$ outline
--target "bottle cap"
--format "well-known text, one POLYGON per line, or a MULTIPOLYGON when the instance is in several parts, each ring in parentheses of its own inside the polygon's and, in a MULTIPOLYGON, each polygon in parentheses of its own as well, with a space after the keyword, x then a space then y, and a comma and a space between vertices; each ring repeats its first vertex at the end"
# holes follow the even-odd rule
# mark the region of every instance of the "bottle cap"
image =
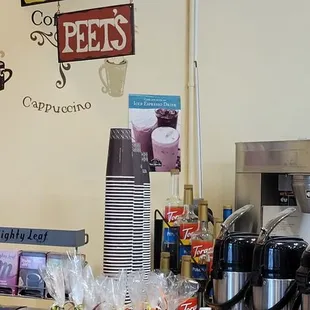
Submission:
POLYGON ((198 216, 200 221, 204 221, 207 222, 208 220, 208 202, 207 200, 203 200, 199 202, 198 211, 198 216))
POLYGON ((171 175, 178 175, 179 174, 179 170, 177 169, 171 169, 170 171, 171 175))
POLYGON ((191 262, 191 258, 192 259, 190 255, 183 255, 182 257, 182 261, 184 261, 189 262, 187 261, 191 262))
POLYGON ((184 187, 184 189, 193 189, 193 185, 189 184, 185 184, 184 187))
POLYGON ((231 210, 232 209, 232 205, 225 205, 224 204, 223 209, 227 209, 231 210))
POLYGON ((184 255, 182 256, 181 271, 181 276, 185 277, 186 278, 191 278, 192 274, 192 266, 191 261, 192 259, 190 255, 184 255))
POLYGON ((161 252, 161 258, 170 258, 170 252, 161 252))
POLYGON ((193 205, 193 185, 186 184, 185 186, 184 184, 184 195, 183 200, 184 204, 189 206, 193 205))

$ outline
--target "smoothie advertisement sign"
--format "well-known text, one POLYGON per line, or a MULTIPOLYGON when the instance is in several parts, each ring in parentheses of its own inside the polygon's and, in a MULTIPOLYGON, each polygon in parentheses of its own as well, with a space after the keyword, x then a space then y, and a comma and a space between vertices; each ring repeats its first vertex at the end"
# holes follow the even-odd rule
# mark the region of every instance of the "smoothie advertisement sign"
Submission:
POLYGON ((129 126, 132 131, 132 136, 133 142, 141 143, 141 150, 148 153, 151 170, 155 172, 168 172, 172 169, 176 168, 181 170, 181 139, 180 135, 181 129, 181 101, 180 96, 162 95, 147 95, 129 94, 129 126))

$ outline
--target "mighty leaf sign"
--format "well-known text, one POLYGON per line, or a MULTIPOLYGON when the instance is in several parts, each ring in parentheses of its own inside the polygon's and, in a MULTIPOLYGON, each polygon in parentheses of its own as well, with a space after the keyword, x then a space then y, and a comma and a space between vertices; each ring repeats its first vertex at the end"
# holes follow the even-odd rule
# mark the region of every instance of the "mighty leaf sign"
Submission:
POLYGON ((103 58, 131 55, 135 53, 134 38, 134 9, 133 4, 120 5, 74 12, 59 14, 57 21, 58 57, 60 63, 103 58))

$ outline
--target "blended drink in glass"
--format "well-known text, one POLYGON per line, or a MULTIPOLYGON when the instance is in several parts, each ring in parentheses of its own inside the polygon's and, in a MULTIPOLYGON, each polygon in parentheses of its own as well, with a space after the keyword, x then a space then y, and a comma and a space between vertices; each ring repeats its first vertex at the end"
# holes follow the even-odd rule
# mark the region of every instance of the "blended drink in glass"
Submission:
POLYGON ((158 120, 158 127, 171 127, 175 129, 177 129, 178 116, 178 112, 177 110, 161 109, 157 109, 155 112, 156 116, 158 120))
POLYGON ((147 152, 149 161, 153 160, 152 142, 151 135, 153 131, 157 126, 157 119, 155 115, 154 116, 154 111, 147 110, 143 110, 138 112, 137 112, 132 119, 132 125, 134 137, 136 143, 140 143, 141 147, 141 152, 147 152))
POLYGON ((156 172, 168 172, 172 170, 170 169, 175 169, 177 160, 180 135, 176 129, 169 127, 158 127, 153 131, 152 136, 152 142, 154 159, 158 160, 162 163, 162 167, 156 167, 156 172))

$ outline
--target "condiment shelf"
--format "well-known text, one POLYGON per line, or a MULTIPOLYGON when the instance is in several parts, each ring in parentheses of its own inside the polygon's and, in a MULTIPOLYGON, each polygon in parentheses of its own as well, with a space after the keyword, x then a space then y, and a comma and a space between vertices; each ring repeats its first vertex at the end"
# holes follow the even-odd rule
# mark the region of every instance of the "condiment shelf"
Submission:
POLYGON ((11 244, 21 244, 45 246, 66 247, 78 248, 85 245, 89 242, 89 238, 88 234, 86 234, 84 229, 80 230, 57 230, 45 229, 27 228, 5 227, 0 227, 0 243, 11 244))
MULTIPOLYGON (((43 261, 39 266, 45 266, 48 262, 48 257, 62 260, 66 253, 56 253, 48 251, 44 252, 32 251, 19 251, 15 248, 14 250, 9 250, 3 249, 0 253, 0 273, 7 276, 2 278, 0 285, 0 289, 2 288, 0 295, 0 307, 5 305, 9 307, 17 305, 22 307, 41 308, 48 308, 54 301, 47 297, 44 282, 38 286, 29 286, 25 280, 29 275, 36 276, 36 280, 40 277, 39 272, 39 267, 32 267, 32 261, 38 259, 43 261), (19 294, 21 288, 25 288, 25 291, 34 289, 43 292, 37 295, 19 294), (13 277, 17 279, 19 285, 22 278, 22 286, 18 286, 16 281, 14 284, 8 280, 13 277), (12 293, 3 293, 3 291, 6 287, 12 289, 12 293), (26 266, 21 262, 26 260, 26 266), (6 278, 8 279, 5 285, 6 278)), ((84 229, 76 230, 62 230, 46 229, 28 228, 6 227, 0 227, 0 244, 11 244, 55 247, 74 248, 77 254, 78 248, 86 245, 89 241, 89 236, 84 229)), ((35 265, 39 263, 36 261, 35 265)))

